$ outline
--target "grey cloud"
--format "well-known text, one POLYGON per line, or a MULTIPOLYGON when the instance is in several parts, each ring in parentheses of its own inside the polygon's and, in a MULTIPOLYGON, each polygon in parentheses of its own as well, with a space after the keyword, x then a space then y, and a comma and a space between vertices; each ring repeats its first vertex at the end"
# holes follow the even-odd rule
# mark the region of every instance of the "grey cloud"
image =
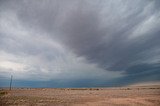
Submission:
MULTIPOLYGON (((152 2, 148 2, 146 3, 134 1, 134 2, 127 5, 124 4, 120 5, 120 9, 124 9, 125 12, 121 14, 121 10, 116 9, 119 7, 116 7, 118 3, 120 4, 122 3, 117 2, 111 7, 108 9, 111 11, 110 14, 106 14, 105 17, 100 17, 102 16, 98 13, 102 11, 95 12, 90 9, 90 11, 83 11, 82 9, 74 10, 77 12, 72 12, 70 16, 66 19, 66 24, 65 22, 62 26, 64 33, 65 38, 64 42, 68 44, 71 49, 73 49, 77 55, 84 56, 91 62, 94 62, 99 64, 100 66, 110 70, 115 70, 119 71, 127 69, 133 62, 142 59, 144 59, 145 53, 144 56, 139 54, 155 47, 159 47, 159 29, 155 30, 156 31, 149 30, 145 35, 141 37, 141 36, 134 39, 128 39, 128 38, 134 31, 135 28, 152 16, 156 16, 157 17, 157 21, 159 21, 158 18, 157 14, 160 14, 152 9, 154 6, 152 2), (106 23, 101 23, 101 19, 102 20, 106 18, 107 19, 106 23), (138 4, 137 8, 135 10, 133 7, 138 4), (148 9, 149 12, 145 13, 148 9), (152 7, 148 7, 151 5, 152 3, 152 7), (116 15, 119 14, 121 15, 116 15), (112 18, 107 18, 110 17, 112 18)), ((83 7, 87 10, 89 9, 85 7, 83 7)), ((157 27, 160 26, 160 24, 159 23, 157 27)))
MULTIPOLYGON (((160 45, 159 41, 160 37, 159 36, 160 30, 156 28, 160 26, 159 19, 160 14, 159 11, 155 11, 154 5, 154 1, 150 1, 145 2, 135 1, 132 3, 128 2, 128 4, 122 4, 121 2, 117 2, 113 1, 113 6, 108 9, 111 11, 104 16, 101 16, 100 11, 91 11, 94 9, 86 7, 76 10, 70 14, 63 25, 62 23, 62 28, 64 32, 64 42, 79 56, 83 56, 87 58, 91 62, 99 64, 99 66, 105 68, 106 70, 117 71, 124 71, 129 72, 130 66, 131 68, 135 64, 142 64, 141 62, 148 58, 152 57, 154 50, 158 49, 160 45), (140 25, 150 20, 151 17, 156 17, 154 21, 158 21, 156 26, 155 23, 151 23, 154 29, 149 29, 145 32, 133 39, 128 39, 135 31, 140 25), (101 20, 105 20, 106 17, 106 23, 102 23, 101 20), (148 51, 153 51, 152 54, 147 54, 148 51), (121 8, 117 7, 119 3, 121 8), (133 8, 137 5, 137 9, 133 8)), ((157 72, 153 72, 152 75, 157 74, 157 72)), ((101 7, 103 11, 106 7, 101 7)), ((144 25, 142 30, 146 30, 144 25)), ((146 75, 143 73, 142 77, 146 75)), ((140 72, 141 70, 136 69, 140 72)), ((160 56, 158 54, 157 58, 160 56)))
MULTIPOLYGON (((149 1, 151 0, 136 0, 132 1, 126 0, 127 1, 119 0, 107 0, 109 1, 101 0, 81 1, 69 0, 70 1, 47 0, 42 2, 28 1, 23 1, 19 2, 13 1, 9 1, 9 3, 4 2, 2 8, 12 12, 17 15, 18 19, 23 25, 31 28, 37 31, 44 32, 48 34, 47 36, 63 45, 71 51, 75 53, 77 57, 84 57, 89 62, 94 64, 98 64, 98 66, 106 70, 115 71, 124 71, 126 76, 120 80, 133 80, 129 78, 131 74, 137 74, 134 77, 143 81, 151 80, 155 78, 144 78, 148 71, 152 76, 157 76, 156 78, 160 76, 158 70, 160 70, 159 60, 154 63, 150 63, 156 58, 159 59, 160 35, 159 37, 160 31, 159 29, 160 25, 160 15, 159 0, 149 1)), ((26 43, 28 48, 26 50, 30 53, 36 53, 40 52, 39 49, 32 50, 32 44, 26 43)), ((3 45, 6 40, 5 39, 0 41, 3 45)), ((137 80, 127 82, 130 83, 137 82, 137 80)), ((41 44, 40 49, 43 51, 45 47, 41 49, 41 44)), ((35 48, 39 48, 37 44, 35 48)), ((50 55, 49 58, 53 56, 54 55, 50 55)), ((13 51, 11 48, 9 50, 13 51)))

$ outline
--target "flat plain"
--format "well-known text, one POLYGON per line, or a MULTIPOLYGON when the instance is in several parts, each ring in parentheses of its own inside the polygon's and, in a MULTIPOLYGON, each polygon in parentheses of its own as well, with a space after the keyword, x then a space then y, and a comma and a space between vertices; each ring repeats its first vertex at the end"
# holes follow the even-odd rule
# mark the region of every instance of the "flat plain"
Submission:
POLYGON ((14 88, 10 91, 11 90, 3 89, 1 87, 0 94, 0 106, 160 106, 160 85, 152 85, 150 86, 132 86, 124 87, 104 88, 14 88))

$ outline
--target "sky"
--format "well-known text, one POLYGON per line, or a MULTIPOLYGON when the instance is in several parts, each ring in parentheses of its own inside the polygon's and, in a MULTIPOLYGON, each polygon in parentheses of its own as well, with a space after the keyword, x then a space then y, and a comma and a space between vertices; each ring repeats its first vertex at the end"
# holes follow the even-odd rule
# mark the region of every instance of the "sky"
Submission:
POLYGON ((160 0, 0 0, 0 87, 8 87, 11 75, 13 75, 13 86, 16 87, 97 87, 120 86, 124 86, 144 82, 153 82, 160 81, 160 0))

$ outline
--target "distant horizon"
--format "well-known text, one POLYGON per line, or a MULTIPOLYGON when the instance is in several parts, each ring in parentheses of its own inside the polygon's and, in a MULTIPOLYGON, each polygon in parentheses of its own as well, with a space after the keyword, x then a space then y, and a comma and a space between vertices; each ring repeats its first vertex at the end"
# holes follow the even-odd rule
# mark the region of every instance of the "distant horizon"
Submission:
MULTIPOLYGON (((83 83, 79 84, 75 84, 78 85, 76 87, 74 83, 73 85, 69 84, 70 83, 77 82, 79 81, 67 82, 61 82, 61 83, 57 81, 20 81, 18 80, 14 81, 13 79, 12 88, 100 88, 115 87, 127 87, 131 86, 129 87, 136 86, 145 86, 160 85, 160 81, 155 81, 141 82, 128 85, 129 84, 119 84, 111 82, 109 82, 106 84, 99 84, 95 83, 95 85, 90 86, 89 82, 85 84, 83 83)), ((10 80, 8 80, 5 84, 3 83, 2 82, 0 88, 9 88, 9 86, 10 80)), ((105 81, 104 83, 106 83, 105 81)))

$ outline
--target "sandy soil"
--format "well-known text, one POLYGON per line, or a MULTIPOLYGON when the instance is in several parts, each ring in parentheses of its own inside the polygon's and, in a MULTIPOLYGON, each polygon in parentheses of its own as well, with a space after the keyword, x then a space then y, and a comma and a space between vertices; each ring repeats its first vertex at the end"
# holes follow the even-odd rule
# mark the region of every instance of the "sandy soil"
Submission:
POLYGON ((70 89, 72 88, 59 89, 39 88, 35 89, 23 88, 18 88, 11 90, 13 91, 4 90, 0 90, 1 94, 0 97, 0 106, 50 106, 160 106, 160 85, 155 86, 151 85, 153 86, 138 86, 118 88, 84 88, 70 89), (7 93, 2 93, 5 92, 7 93))

